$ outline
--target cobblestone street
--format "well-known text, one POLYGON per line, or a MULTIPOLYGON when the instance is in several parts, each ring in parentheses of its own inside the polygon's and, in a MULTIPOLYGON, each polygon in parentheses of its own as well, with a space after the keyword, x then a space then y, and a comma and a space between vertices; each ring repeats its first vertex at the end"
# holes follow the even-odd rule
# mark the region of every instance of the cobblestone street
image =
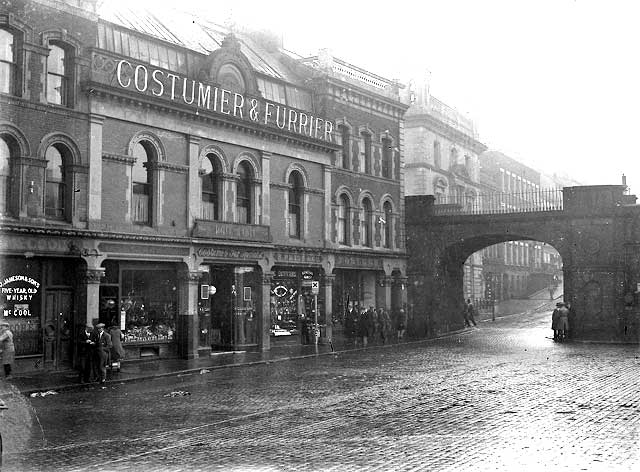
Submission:
POLYGON ((326 356, 229 369, 135 383, 112 385, 105 389, 97 387, 29 400, 39 420, 26 450, 15 454, 5 449, 3 471, 46 470, 173 470, 298 470, 448 470, 637 470, 640 465, 640 407, 639 354, 637 346, 552 342, 548 313, 520 315, 479 323, 477 328, 436 340, 373 348, 326 356))

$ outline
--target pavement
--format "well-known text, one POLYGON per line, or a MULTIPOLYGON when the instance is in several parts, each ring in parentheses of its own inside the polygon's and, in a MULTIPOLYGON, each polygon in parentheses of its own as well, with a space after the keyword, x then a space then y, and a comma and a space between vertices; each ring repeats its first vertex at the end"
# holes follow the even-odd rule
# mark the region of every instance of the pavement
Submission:
MULTIPOLYGON (((287 361, 292 359, 328 355, 363 348, 339 335, 333 338, 332 344, 306 345, 300 344, 298 336, 272 338, 271 350, 266 352, 241 351, 213 352, 210 356, 187 360, 183 359, 123 360, 120 371, 108 371, 106 385, 117 383, 142 381, 157 378, 181 375, 202 371, 287 361)), ((67 370, 63 371, 36 371, 15 374, 9 382, 24 395, 37 395, 51 391, 59 392, 84 388, 88 385, 79 382, 77 370, 67 370)), ((499 309, 496 313, 496 319, 539 310, 546 308, 551 309, 556 300, 542 300, 536 297, 526 300, 509 300, 509 314, 504 313, 506 308, 499 309)), ((490 322, 490 317, 478 317, 477 322, 490 322)), ((458 331, 443 334, 442 337, 456 335, 458 331)), ((369 347, 380 346, 381 343, 370 342, 369 347)), ((421 339, 406 342, 422 342, 425 340, 421 339)))
MULTIPOLYGON (((137 360, 122 360, 120 371, 108 371, 106 385, 118 383, 142 381, 157 378, 181 375, 202 371, 280 362, 322 355, 328 355, 349 350, 364 349, 363 347, 356 347, 353 343, 339 337, 333 340, 332 344, 306 345, 300 344, 298 336, 292 337, 272 339, 271 350, 266 352, 243 351, 213 352, 210 356, 193 359, 158 359, 145 361, 137 360)), ((75 369, 64 371, 43 371, 19 373, 13 376, 9 382, 24 395, 37 395, 51 391, 59 392, 85 388, 88 384, 78 382, 78 373, 75 369)), ((377 346, 377 343, 370 343, 369 347, 377 346)))

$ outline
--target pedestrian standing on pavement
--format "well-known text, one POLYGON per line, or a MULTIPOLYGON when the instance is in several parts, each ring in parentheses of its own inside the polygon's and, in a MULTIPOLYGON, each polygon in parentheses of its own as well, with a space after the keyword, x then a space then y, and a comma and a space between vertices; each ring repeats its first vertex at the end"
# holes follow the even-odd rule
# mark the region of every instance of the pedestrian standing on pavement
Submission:
POLYGON ((79 374, 79 381, 82 383, 87 383, 95 380, 96 375, 94 367, 95 362, 93 358, 95 345, 91 338, 94 329, 92 324, 86 324, 79 334, 77 341, 78 365, 80 371, 79 374))
POLYGON ((371 313, 367 310, 363 309, 361 312, 358 324, 359 332, 359 337, 361 338, 363 347, 367 347, 369 338, 372 334, 373 330, 372 326, 372 322, 373 322, 371 313))
POLYGON ((358 334, 357 329, 357 323, 359 315, 357 311, 354 307, 350 301, 345 315, 344 328, 346 338, 350 341, 356 342, 356 338, 358 334))
POLYGON ((558 336, 558 340, 561 342, 565 340, 569 329, 568 319, 569 311, 565 306, 564 302, 559 302, 560 305, 558 309, 557 320, 558 336))
POLYGON ((379 309, 378 319, 380 326, 381 336, 383 344, 385 344, 391 341, 392 324, 390 317, 388 313, 383 307, 379 309))
POLYGON ((94 356, 96 372, 100 375, 100 383, 106 383, 106 378, 107 365, 110 357, 110 350, 112 347, 112 343, 110 335, 105 332, 105 323, 99 323, 96 325, 96 329, 92 334, 91 340, 95 343, 95 358, 94 356))
POLYGON ((398 313, 397 320, 397 336, 398 342, 404 338, 408 322, 408 317, 407 313, 404 309, 400 309, 398 313))
POLYGON ((13 333, 11 332, 9 323, 5 321, 0 321, 0 347, 3 366, 6 380, 11 378, 12 367, 15 357, 15 349, 13 341, 13 333))
POLYGON ((554 341, 558 341, 558 314, 559 308, 562 304, 559 302, 557 303, 556 304, 556 308, 553 310, 552 315, 552 322, 551 327, 553 331, 553 339, 554 341))
POLYGON ((112 344, 111 353, 111 357, 112 367, 115 363, 117 367, 119 371, 121 359, 125 357, 125 352, 122 343, 124 336, 116 320, 112 320, 111 326, 109 329, 109 334, 111 338, 112 344))
POLYGON ((472 325, 469 323, 473 323, 473 326, 477 326, 474 316, 475 312, 475 308, 473 304, 469 298, 466 300, 465 313, 466 311, 465 321, 466 325, 470 327, 472 325))

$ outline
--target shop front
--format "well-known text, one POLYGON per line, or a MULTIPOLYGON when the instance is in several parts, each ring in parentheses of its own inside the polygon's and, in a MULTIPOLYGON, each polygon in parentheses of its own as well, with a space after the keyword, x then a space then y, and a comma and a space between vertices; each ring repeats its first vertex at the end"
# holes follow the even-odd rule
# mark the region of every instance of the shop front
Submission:
POLYGON ((171 357, 177 355, 176 337, 178 296, 177 264, 167 262, 137 262, 107 259, 103 262, 104 274, 100 284, 99 295, 99 322, 104 323, 108 328, 115 326, 120 328, 124 336, 123 346, 128 359, 135 359, 153 357, 171 357))
POLYGON ((79 284, 79 269, 82 264, 80 259, 39 257, 35 255, 30 257, 18 256, 3 256, 0 265, 0 308, 3 320, 7 321, 14 336, 17 369, 26 371, 43 369, 58 370, 73 367, 74 347, 75 325, 80 321, 76 319, 77 292, 76 288, 79 284))
POLYGON ((221 351, 251 349, 257 348, 259 341, 259 314, 261 310, 261 287, 262 275, 258 265, 205 264, 200 266, 201 275, 201 281, 198 306, 199 322, 199 351, 204 353, 208 350, 221 351))
POLYGON ((322 269, 315 267, 304 268, 277 266, 273 270, 270 297, 270 335, 274 343, 282 343, 292 341, 297 343, 310 344, 314 342, 314 325, 317 321, 321 328, 326 325, 324 294, 320 289, 314 294, 314 281, 319 286, 322 269))

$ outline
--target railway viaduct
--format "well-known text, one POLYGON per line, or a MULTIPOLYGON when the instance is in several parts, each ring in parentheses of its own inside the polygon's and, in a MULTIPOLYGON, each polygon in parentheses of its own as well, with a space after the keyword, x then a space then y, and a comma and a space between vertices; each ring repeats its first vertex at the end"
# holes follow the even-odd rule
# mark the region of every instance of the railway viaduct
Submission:
POLYGON ((562 190, 562 205, 556 210, 481 214, 460 214, 440 215, 432 195, 406 197, 406 220, 408 263, 408 297, 411 302, 412 323, 418 336, 433 336, 463 327, 462 307, 463 264, 471 254, 491 245, 512 240, 534 240, 550 244, 560 253, 563 263, 564 285, 564 299, 572 303, 576 317, 573 333, 576 340, 638 343, 640 337, 640 205, 635 205, 636 197, 624 194, 626 187, 617 185, 566 187, 562 190))

